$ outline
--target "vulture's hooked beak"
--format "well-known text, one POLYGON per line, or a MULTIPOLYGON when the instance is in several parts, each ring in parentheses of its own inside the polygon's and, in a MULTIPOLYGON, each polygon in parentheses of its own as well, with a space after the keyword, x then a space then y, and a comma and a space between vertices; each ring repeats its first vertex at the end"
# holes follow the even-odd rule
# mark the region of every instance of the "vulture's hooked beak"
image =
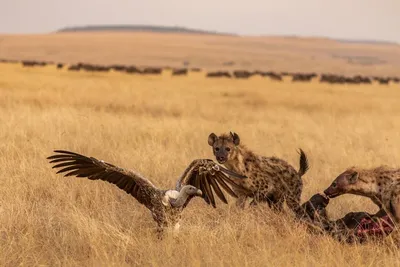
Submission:
POLYGON ((200 196, 201 197, 203 193, 202 192, 199 188, 196 193, 196 196, 200 196))

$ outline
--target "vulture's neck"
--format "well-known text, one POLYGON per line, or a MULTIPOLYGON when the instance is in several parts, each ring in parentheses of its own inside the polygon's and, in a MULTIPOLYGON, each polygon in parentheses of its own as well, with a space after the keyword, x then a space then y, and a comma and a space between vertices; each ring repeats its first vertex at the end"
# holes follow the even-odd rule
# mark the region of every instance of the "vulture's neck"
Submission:
POLYGON ((171 206, 176 208, 181 207, 185 204, 189 196, 184 190, 182 190, 179 192, 175 190, 169 190, 171 191, 167 191, 166 195, 171 206))

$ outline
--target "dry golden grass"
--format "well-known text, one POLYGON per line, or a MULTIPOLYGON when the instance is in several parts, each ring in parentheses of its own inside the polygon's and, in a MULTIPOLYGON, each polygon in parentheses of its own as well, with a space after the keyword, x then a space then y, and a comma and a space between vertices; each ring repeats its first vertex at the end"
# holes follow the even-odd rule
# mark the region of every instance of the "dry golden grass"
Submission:
POLYGON ((400 45, 378 44, 361 44, 341 43, 334 40, 311 38, 259 37, 244 37, 147 33, 114 33, 100 32, 98 33, 71 33, 36 35, 0 35, 0 58, 12 59, 41 60, 69 63, 84 62, 102 64, 109 64, 116 63, 121 64, 180 67, 184 61, 190 62, 191 66, 209 69, 239 69, 273 71, 308 72, 330 72, 348 75, 397 75, 400 71, 400 45), (234 66, 224 66, 223 62, 235 62, 234 66))
MULTIPOLYGON (((196 158, 212 158, 212 153, 206 142, 209 132, 236 131, 247 146, 262 154, 282 157, 298 168, 297 147, 303 148, 310 159, 311 169, 304 177, 303 201, 326 188, 337 174, 350 165, 373 166, 384 163, 393 166, 399 166, 400 126, 399 86, 335 86, 317 83, 296 84, 275 82, 255 77, 248 80, 205 79, 202 74, 192 74, 188 77, 172 77, 168 74, 156 78, 113 73, 99 74, 56 71, 54 67, 24 69, 20 65, 0 64, 0 178, 0 266, 7 266, 237 266, 396 266, 400 264, 398 250, 389 237, 383 243, 358 246, 341 245, 331 238, 307 234, 302 226, 292 223, 289 216, 271 214, 265 206, 243 212, 236 210, 233 198, 228 205, 221 204, 215 209, 205 205, 201 199, 195 199, 184 212, 180 235, 176 238, 168 236, 162 241, 157 240, 154 231, 154 223, 148 211, 134 199, 114 186, 103 182, 65 178, 56 174, 46 159, 54 149, 67 149, 99 158, 118 165, 140 171, 161 187, 170 188, 190 161, 196 158)), ((344 196, 332 201, 328 209, 333 219, 352 211, 376 211, 376 207, 368 200, 353 196, 344 196)))

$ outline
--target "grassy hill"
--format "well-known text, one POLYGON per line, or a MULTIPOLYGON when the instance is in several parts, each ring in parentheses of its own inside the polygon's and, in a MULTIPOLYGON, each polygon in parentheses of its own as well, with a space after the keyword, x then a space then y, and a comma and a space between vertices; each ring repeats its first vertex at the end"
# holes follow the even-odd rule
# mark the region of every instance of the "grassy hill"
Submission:
POLYGON ((66 27, 56 31, 60 33, 67 32, 110 32, 108 31, 117 32, 146 32, 169 33, 174 33, 195 34, 220 35, 236 35, 234 34, 226 33, 222 33, 214 31, 203 30, 197 29, 192 29, 184 27, 174 26, 164 26, 142 25, 87 25, 89 26, 66 27))

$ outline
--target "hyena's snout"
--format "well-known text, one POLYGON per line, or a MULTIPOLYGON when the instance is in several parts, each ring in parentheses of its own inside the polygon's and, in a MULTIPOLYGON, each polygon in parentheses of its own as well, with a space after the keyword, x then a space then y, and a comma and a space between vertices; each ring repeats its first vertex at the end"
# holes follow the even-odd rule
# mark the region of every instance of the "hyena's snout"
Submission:
POLYGON ((222 155, 216 157, 218 162, 221 163, 225 162, 227 158, 226 156, 220 156, 222 155))

